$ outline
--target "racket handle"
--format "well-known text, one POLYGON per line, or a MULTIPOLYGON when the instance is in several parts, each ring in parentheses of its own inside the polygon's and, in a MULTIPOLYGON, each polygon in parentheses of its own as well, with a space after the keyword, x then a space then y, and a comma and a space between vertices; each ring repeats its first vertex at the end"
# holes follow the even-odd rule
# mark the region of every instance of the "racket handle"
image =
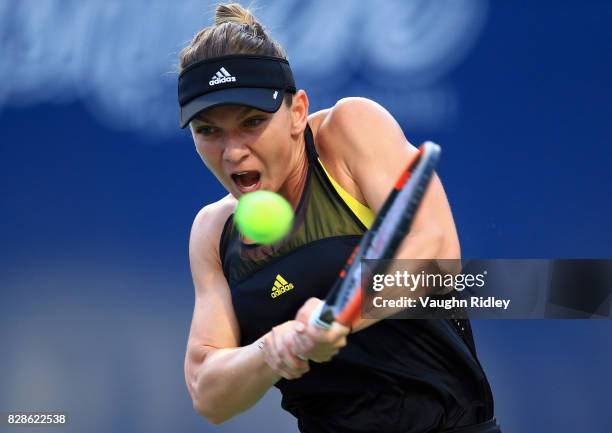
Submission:
POLYGON ((332 322, 327 322, 329 321, 323 319, 323 317, 329 317, 331 312, 329 307, 322 299, 319 304, 311 314, 309 320, 309 324, 324 329, 329 329, 332 322), (327 314, 323 314, 324 310, 327 314))

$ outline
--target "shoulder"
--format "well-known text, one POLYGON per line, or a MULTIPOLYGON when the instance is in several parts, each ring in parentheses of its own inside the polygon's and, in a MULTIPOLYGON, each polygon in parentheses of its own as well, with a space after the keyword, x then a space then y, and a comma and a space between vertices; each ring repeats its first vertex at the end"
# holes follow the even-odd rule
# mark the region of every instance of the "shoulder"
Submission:
POLYGON ((224 222, 235 209, 237 201, 232 195, 228 194, 219 200, 203 207, 195 216, 193 226, 197 228, 207 228, 209 229, 216 225, 221 220, 224 222))
POLYGON ((317 113, 317 137, 321 148, 320 152, 331 157, 345 157, 364 152, 368 153, 376 149, 381 150, 379 146, 392 145, 396 144, 407 145, 408 143, 398 123, 394 118, 383 106, 372 100, 360 97, 348 97, 340 100, 332 107, 317 113), (373 147, 374 141, 377 145, 373 147))
POLYGON ((192 225, 190 237, 190 256, 206 256, 215 257, 219 257, 218 247, 222 231, 225 224, 230 215, 234 212, 237 201, 233 196, 228 195, 215 202, 204 206, 196 215, 192 225))
POLYGON ((319 113, 316 124, 315 141, 320 158, 330 174, 349 194, 362 203, 377 211, 410 157, 417 151, 407 140, 399 124, 387 110, 379 104, 366 98, 345 98, 337 102, 334 107, 319 113))
POLYGON ((341 99, 330 109, 326 110, 325 115, 320 124, 320 133, 329 135, 346 136, 351 136, 357 133, 367 131, 373 128, 377 129, 387 127, 391 124, 399 128, 399 126, 393 117, 383 106, 372 100, 360 97, 349 97, 341 99))

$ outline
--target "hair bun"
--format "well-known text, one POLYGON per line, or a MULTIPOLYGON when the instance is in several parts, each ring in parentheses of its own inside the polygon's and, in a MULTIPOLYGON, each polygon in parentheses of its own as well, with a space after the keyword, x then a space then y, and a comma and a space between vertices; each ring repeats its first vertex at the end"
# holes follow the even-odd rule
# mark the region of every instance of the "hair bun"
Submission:
POLYGON ((286 58, 284 48, 270 36, 265 28, 256 18, 250 10, 237 3, 217 4, 214 20, 214 25, 201 29, 193 38, 191 42, 179 54, 180 71, 201 60, 235 54, 246 54, 272 56, 286 58))
POLYGON ((215 24, 220 25, 226 23, 235 23, 241 25, 246 25, 261 29, 261 25, 257 21, 253 14, 247 9, 237 3, 231 3, 229 4, 219 4, 216 9, 215 18, 215 24))

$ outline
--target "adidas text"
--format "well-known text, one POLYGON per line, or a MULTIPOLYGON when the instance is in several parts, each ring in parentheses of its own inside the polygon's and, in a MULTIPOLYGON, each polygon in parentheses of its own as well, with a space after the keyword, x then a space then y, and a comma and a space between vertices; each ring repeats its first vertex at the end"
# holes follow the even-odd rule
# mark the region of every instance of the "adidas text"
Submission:
POLYGON ((232 76, 232 77, 215 78, 210 80, 209 82, 210 87, 211 86, 223 83, 230 82, 236 82, 236 78, 232 76))
POLYGON ((274 298, 275 298, 288 291, 293 289, 294 287, 295 286, 291 283, 288 284, 275 290, 271 293, 271 297, 274 298))

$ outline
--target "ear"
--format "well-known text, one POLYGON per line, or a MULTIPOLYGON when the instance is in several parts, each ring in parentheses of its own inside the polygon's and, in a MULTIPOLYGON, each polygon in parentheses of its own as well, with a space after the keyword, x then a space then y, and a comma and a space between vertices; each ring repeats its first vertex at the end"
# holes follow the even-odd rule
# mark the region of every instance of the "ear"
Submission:
POLYGON ((309 103, 307 95, 304 90, 299 90, 293 97, 293 101, 291 107, 289 108, 291 117, 291 135, 302 135, 307 124, 309 103))

